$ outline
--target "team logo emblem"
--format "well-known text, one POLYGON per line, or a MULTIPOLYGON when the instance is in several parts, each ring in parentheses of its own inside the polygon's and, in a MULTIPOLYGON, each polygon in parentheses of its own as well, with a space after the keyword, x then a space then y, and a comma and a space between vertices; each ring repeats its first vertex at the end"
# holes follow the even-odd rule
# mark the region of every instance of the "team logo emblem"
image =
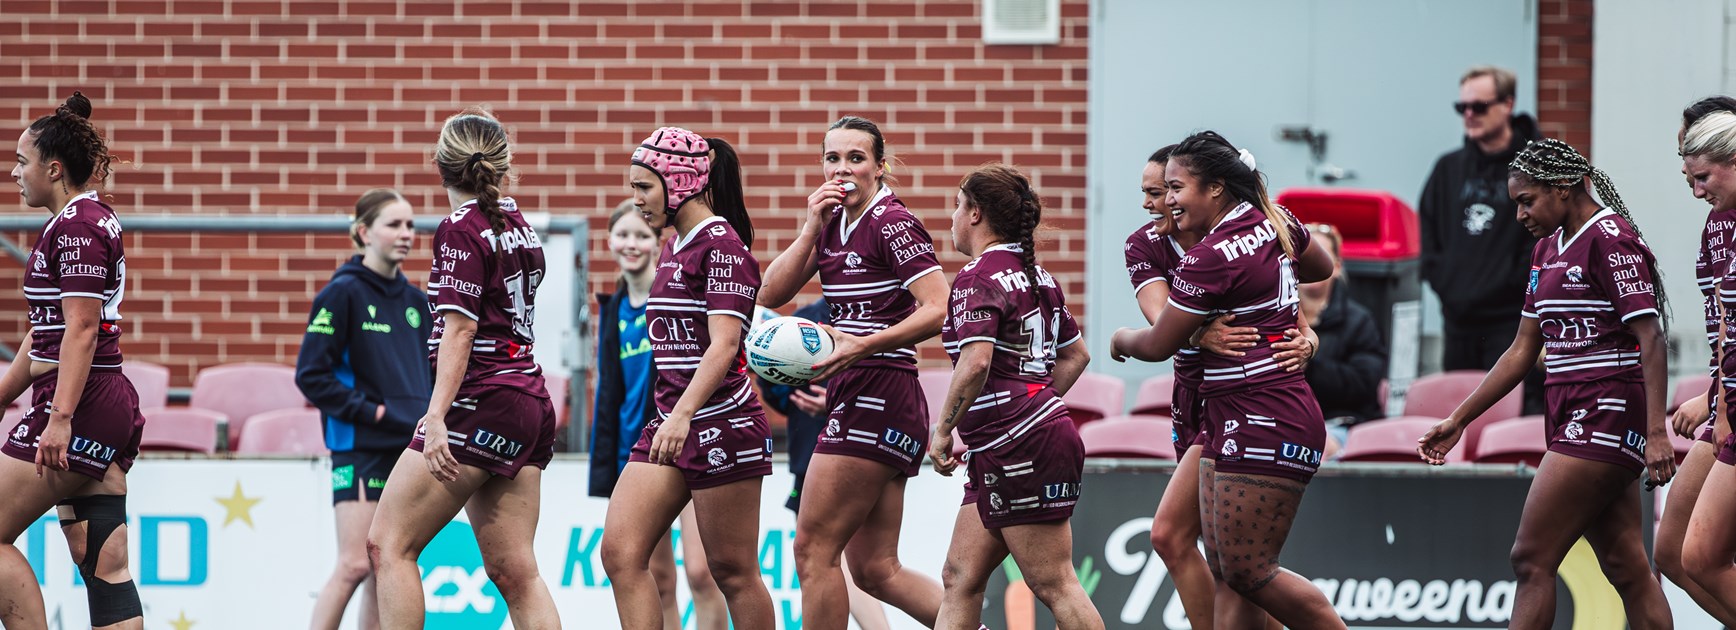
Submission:
POLYGON ((721 237, 726 235, 729 229, 723 225, 715 225, 709 230, 714 237, 721 237))
POLYGON ((724 464, 727 456, 724 450, 720 448, 711 448, 707 454, 707 459, 711 466, 716 467, 724 464))
POLYGON ((876 207, 872 210, 872 215, 877 218, 883 215, 883 214, 887 208, 887 206, 883 204, 876 207))
POLYGON ((803 348, 811 354, 815 354, 821 350, 821 341, 817 327, 805 325, 799 327, 801 332, 803 348))
POLYGON ((988 486, 994 486, 998 481, 998 476, 993 473, 986 473, 982 476, 983 485, 988 486))
POLYGON ((840 430, 840 424, 836 417, 828 420, 826 432, 828 436, 836 436, 840 430))
POLYGON ((1599 227, 1607 234, 1612 237, 1620 235, 1620 228, 1614 219, 1604 219, 1598 222, 1599 227))
POLYGON ((1572 283, 1581 283, 1583 279, 1583 269, 1579 266, 1576 265, 1569 268, 1566 272, 1566 279, 1572 283))
POLYGON ((849 267, 857 267, 862 264, 862 260, 859 254, 853 251, 847 253, 845 257, 845 264, 849 267))
POLYGON ((1465 218, 1463 225, 1467 232, 1472 235, 1479 235, 1488 229, 1496 215, 1495 209, 1487 204, 1477 203, 1465 208, 1465 218))
POLYGON ((715 441, 721 437, 721 430, 715 426, 701 430, 698 435, 702 445, 715 441))
POLYGON ((1575 409, 1571 415, 1571 419, 1573 422, 1577 422, 1585 418, 1588 413, 1586 409, 1575 409))
POLYGON ((420 310, 414 307, 410 307, 405 309, 405 317, 408 324, 413 328, 419 328, 421 323, 422 316, 420 310))
POLYGON ((1576 421, 1567 424, 1564 429, 1564 436, 1570 440, 1579 440, 1583 434, 1584 430, 1583 425, 1576 421))
POLYGON ((47 264, 45 255, 39 251, 34 254, 32 266, 34 270, 39 272, 45 270, 47 264))
POLYGON ((1238 451, 1237 443, 1232 439, 1230 439, 1225 441, 1220 453, 1225 456, 1234 456, 1238 451))
POLYGON ((1224 422, 1224 432, 1226 435, 1234 432, 1239 429, 1239 423, 1233 419, 1229 419, 1224 422))
POLYGON ((28 425, 22 423, 17 426, 13 432, 13 439, 22 441, 27 435, 29 431, 28 425))
POLYGON ((1532 267, 1530 271, 1527 292, 1530 293, 1534 293, 1537 288, 1540 271, 1540 267, 1532 267))
POLYGON ((991 492, 989 496, 990 505, 993 509, 998 510, 1002 509, 1004 504, 1000 496, 996 493, 991 492))

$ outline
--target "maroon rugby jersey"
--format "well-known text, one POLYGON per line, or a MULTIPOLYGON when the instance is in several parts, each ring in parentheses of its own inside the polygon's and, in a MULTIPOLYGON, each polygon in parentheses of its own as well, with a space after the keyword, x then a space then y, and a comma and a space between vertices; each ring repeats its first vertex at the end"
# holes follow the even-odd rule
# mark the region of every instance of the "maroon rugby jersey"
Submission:
MULTIPOLYGON (((930 273, 940 271, 930 236, 921 224, 887 187, 883 186, 854 224, 847 222, 843 209, 835 210, 831 221, 821 232, 819 243, 818 271, 833 326, 843 332, 858 335, 870 335, 903 321, 916 310, 916 301, 908 289, 913 282, 930 273)), ((864 357, 856 366, 916 369, 916 351, 914 347, 904 347, 864 357)))
POLYGON ((955 365, 963 345, 978 341, 994 343, 989 372, 979 396, 973 401, 958 425, 962 440, 973 452, 992 449, 1014 440, 1067 410, 1060 397, 1050 387, 1057 350, 1080 341, 1080 329, 1065 305, 1065 298, 1052 276, 1039 267, 1035 271, 1037 287, 1030 286, 1018 245, 998 245, 987 249, 959 272, 954 282, 942 336, 945 348, 955 365))
MULTIPOLYGON (((1720 283, 1728 283, 1732 264, 1736 260, 1731 257, 1732 247, 1736 247, 1736 210, 1710 212, 1704 224, 1699 252, 1695 263, 1696 279, 1703 298, 1707 344, 1713 351, 1708 366, 1708 374, 1715 377, 1717 369, 1718 315, 1717 289, 1720 283)), ((1736 341, 1736 327, 1725 334, 1727 344, 1736 341)), ((1736 294, 1726 294, 1725 300, 1736 298, 1736 294)), ((1727 321, 1736 321, 1730 317, 1727 309, 1727 321)), ((1726 355, 1736 354, 1727 348, 1726 355)), ((1731 288, 1726 284, 1726 292, 1731 288)))
MULTIPOLYGON (((714 216, 695 227, 692 232, 669 239, 662 250, 647 306, 648 329, 657 377, 654 396, 660 416, 667 417, 689 386, 707 348, 712 344, 708 316, 727 315, 742 319, 738 342, 745 339, 761 280, 759 265, 726 219, 714 216)), ((760 413, 759 403, 739 355, 716 391, 712 392, 692 421, 733 419, 760 413)))
POLYGON ((120 328, 116 323, 122 318, 119 311, 125 289, 125 259, 121 237, 122 229, 112 209, 100 201, 97 193, 93 191, 78 195, 48 221, 30 256, 23 285, 32 331, 30 359, 57 364, 66 322, 61 304, 64 297, 83 297, 101 300, 100 323, 92 361, 92 368, 119 368, 123 359, 119 348, 120 328))
MULTIPOLYGON (((1154 220, 1129 235, 1125 248, 1125 257, 1128 273, 1136 294, 1146 286, 1155 282, 1170 283, 1186 252, 1174 238, 1157 234, 1154 220)), ((1172 360, 1174 377, 1191 389, 1197 389, 1203 376, 1200 354, 1201 350, 1196 347, 1186 347, 1179 350, 1172 360)))
MULTIPOLYGON (((510 387, 537 396, 546 396, 540 369, 532 356, 535 297, 546 268, 540 237, 525 220, 511 197, 499 199, 509 231, 504 235, 495 235, 485 215, 477 209, 475 200, 463 204, 439 224, 434 237, 432 268, 428 283, 429 300, 436 314, 453 310, 479 322, 456 406, 463 406, 481 387, 498 386, 510 387)), ((444 333, 443 318, 436 316, 429 342, 430 360, 438 374, 438 347, 444 333)))
MULTIPOLYGON (((1190 313, 1214 317, 1228 313, 1235 313, 1234 326, 1255 328, 1265 342, 1245 351, 1244 357, 1230 357, 1202 352, 1202 396, 1219 396, 1255 387, 1305 379, 1301 371, 1291 372, 1281 369, 1271 344, 1285 340, 1284 331, 1297 327, 1300 301, 1292 256, 1286 254, 1278 238, 1277 228, 1254 206, 1244 203, 1230 211, 1216 227, 1184 255, 1171 283, 1170 304, 1190 313)), ((1288 226, 1296 251, 1304 251, 1310 242, 1310 235, 1292 215, 1288 226)))
POLYGON ((1637 317, 1660 314, 1653 290, 1652 271, 1656 259, 1626 221, 1608 208, 1596 213, 1575 235, 1568 235, 1559 227, 1553 236, 1540 239, 1535 247, 1523 316, 1537 319, 1544 338, 1546 381, 1548 385, 1609 380, 1638 381, 1642 379, 1639 343, 1625 323, 1637 317))

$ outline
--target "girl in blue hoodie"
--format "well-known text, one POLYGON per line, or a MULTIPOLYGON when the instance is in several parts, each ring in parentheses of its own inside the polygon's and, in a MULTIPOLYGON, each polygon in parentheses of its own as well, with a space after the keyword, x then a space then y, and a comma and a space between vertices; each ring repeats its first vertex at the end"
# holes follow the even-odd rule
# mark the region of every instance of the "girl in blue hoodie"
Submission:
MULTIPOLYGON (((432 326, 425 292, 411 285, 400 269, 415 243, 412 206, 392 189, 374 189, 363 194, 356 204, 350 236, 361 253, 345 262, 315 299, 297 363, 296 381, 305 397, 323 412, 326 444, 332 453, 332 481, 339 553, 337 567, 319 594, 310 627, 316 630, 338 628, 349 598, 371 573, 366 551, 367 535, 390 470, 409 443, 431 395, 432 381, 426 348, 432 326)), ((379 626, 372 581, 363 592, 360 626, 372 630, 379 626)))

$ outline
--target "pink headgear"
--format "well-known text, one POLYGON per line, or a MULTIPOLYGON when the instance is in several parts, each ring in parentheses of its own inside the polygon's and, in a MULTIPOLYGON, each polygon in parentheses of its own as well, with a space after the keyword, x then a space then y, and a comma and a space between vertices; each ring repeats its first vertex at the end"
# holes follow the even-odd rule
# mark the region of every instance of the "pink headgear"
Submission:
POLYGON ((708 184, 710 163, 708 142, 696 133, 677 127, 664 127, 656 130, 633 152, 631 163, 649 169, 658 175, 664 186, 666 194, 666 212, 672 217, 684 202, 703 192, 708 184))

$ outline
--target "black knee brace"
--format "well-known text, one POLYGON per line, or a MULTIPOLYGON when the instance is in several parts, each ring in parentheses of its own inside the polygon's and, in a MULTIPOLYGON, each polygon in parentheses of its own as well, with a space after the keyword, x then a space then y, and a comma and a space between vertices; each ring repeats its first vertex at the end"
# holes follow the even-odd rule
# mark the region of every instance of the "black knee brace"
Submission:
POLYGON ((85 583, 92 627, 103 627, 142 616, 142 607, 135 583, 131 580, 113 585, 100 579, 96 575, 97 564, 106 541, 115 531, 126 523, 125 495, 92 495, 62 500, 59 505, 67 507, 71 517, 59 519, 62 528, 85 521, 85 552, 77 568, 85 583))

